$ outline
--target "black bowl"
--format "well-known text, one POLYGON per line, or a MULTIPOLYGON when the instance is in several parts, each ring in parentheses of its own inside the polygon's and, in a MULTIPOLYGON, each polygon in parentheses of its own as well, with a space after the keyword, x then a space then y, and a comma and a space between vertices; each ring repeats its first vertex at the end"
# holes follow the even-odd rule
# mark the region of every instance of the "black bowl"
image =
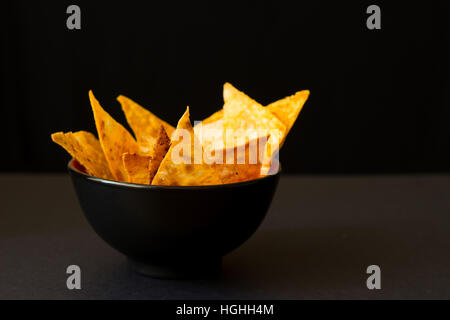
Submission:
POLYGON ((136 271, 150 276, 163 278, 199 277, 215 274, 220 270, 222 256, 238 247, 254 233, 267 213, 277 186, 281 169, 275 174, 250 181, 224 185, 179 187, 175 186, 156 186, 142 185, 112 181, 89 176, 81 171, 74 160, 67 165, 81 206, 88 221, 98 235, 111 246, 128 257, 136 271))

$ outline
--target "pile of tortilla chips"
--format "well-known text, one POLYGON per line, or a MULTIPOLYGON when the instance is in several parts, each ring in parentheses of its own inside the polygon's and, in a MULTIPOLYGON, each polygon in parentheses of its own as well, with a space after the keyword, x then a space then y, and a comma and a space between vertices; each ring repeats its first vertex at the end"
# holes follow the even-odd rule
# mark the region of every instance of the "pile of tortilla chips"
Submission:
POLYGON ((188 106, 175 128, 135 102, 123 95, 117 98, 133 132, 134 136, 104 110, 90 90, 89 95, 98 135, 98 139, 91 133, 84 131, 52 134, 52 140, 64 148, 85 170, 88 174, 99 178, 139 184, 177 186, 210 185, 227 184, 255 179, 270 173, 278 157, 278 153, 309 95, 309 91, 305 90, 275 102, 267 106, 263 106, 226 82, 223 92, 224 104, 223 108, 192 128, 188 106))

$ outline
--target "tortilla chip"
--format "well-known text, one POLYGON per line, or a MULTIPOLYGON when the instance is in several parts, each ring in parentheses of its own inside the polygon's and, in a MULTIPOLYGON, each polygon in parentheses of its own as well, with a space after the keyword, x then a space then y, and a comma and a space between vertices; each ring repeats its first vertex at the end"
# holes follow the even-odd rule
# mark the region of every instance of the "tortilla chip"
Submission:
POLYGON ((236 93, 237 89, 229 83, 225 83, 223 87, 223 98, 225 103, 233 98, 233 97, 236 93))
POLYGON ((93 134, 85 131, 80 131, 74 133, 70 132, 66 133, 60 132, 52 134, 51 137, 53 141, 61 146, 84 167, 89 175, 105 179, 114 179, 109 169, 107 161, 105 157, 99 141, 95 137, 93 134))
MULTIPOLYGON (((272 103, 265 107, 271 112, 287 127, 282 140, 281 146, 285 140, 287 135, 293 126, 310 94, 310 90, 302 90, 290 96, 272 103)), ((201 122, 204 125, 214 123, 217 127, 220 126, 221 122, 217 122, 223 118, 223 108, 201 122)), ((236 89, 231 84, 224 84, 224 93, 223 93, 225 101, 232 99, 236 89)))
POLYGON ((163 125, 161 125, 152 154, 149 165, 149 181, 151 182, 156 174, 161 163, 168 151, 170 147, 170 140, 163 125))
POLYGON ((214 170, 211 165, 203 163, 202 158, 202 150, 200 144, 196 138, 189 117, 189 106, 186 111, 179 121, 176 129, 172 136, 171 145, 160 166, 152 182, 152 185, 190 186, 201 185, 211 185, 218 184, 221 182, 216 175, 214 170), (200 160, 196 158, 196 154, 200 156, 200 160))
POLYGON ((229 128, 234 130, 239 129, 253 129, 266 128, 270 130, 272 134, 282 135, 286 130, 286 126, 272 113, 254 100, 249 97, 244 93, 239 91, 227 82, 224 86, 224 99, 225 103, 223 108, 224 112, 223 119, 225 129, 229 128))
MULTIPOLYGON (((224 112, 223 121, 225 130, 233 132, 240 130, 247 132, 252 131, 262 132, 263 135, 270 134, 270 138, 266 146, 264 165, 266 173, 269 170, 272 157, 278 152, 286 132, 287 128, 280 119, 266 108, 235 88, 230 83, 225 83, 223 92, 225 104, 223 108, 224 112)), ((228 148, 228 140, 227 145, 228 148)))
POLYGON ((231 151, 231 149, 223 149, 223 159, 226 159, 223 164, 214 164, 213 167, 222 184, 226 184, 246 181, 256 179, 261 176, 261 169, 264 159, 264 152, 266 144, 270 136, 266 136, 253 139, 247 142, 240 153, 238 152, 239 148, 234 146, 232 156, 234 162, 228 165, 227 153, 231 151))
POLYGON ((310 93, 309 90, 304 90, 296 93, 283 99, 274 102, 267 106, 268 110, 269 110, 279 118, 285 125, 287 129, 283 136, 282 143, 284 142, 288 133, 291 129, 297 119, 299 114, 308 98, 310 93))
POLYGON ((128 174, 128 182, 142 184, 150 184, 154 177, 164 157, 168 151, 170 146, 170 140, 163 125, 161 125, 157 138, 150 155, 131 154, 127 153, 123 154, 123 162, 128 174))
POLYGON ((151 184, 153 185, 191 186, 200 185, 214 185, 232 183, 254 179, 260 176, 262 161, 264 154, 260 150, 265 150, 265 146, 268 136, 257 138, 257 141, 250 141, 246 143, 239 154, 237 146, 226 149, 220 149, 214 150, 213 155, 219 152, 223 154, 220 162, 212 161, 207 163, 203 157, 204 149, 200 146, 189 119, 189 108, 187 110, 179 122, 176 130, 172 137, 171 145, 158 170, 151 184), (179 152, 183 143, 187 143, 182 150, 183 154, 176 160, 174 152, 179 152), (181 139, 181 129, 189 134, 187 142, 181 139), (250 163, 250 152, 253 151, 257 153, 253 158, 253 163, 250 163), (231 162, 227 158, 231 149, 231 162), (195 152, 201 155, 198 159, 194 156, 195 152), (180 158, 185 161, 180 163, 180 158), (250 148, 256 146, 256 149, 250 148), (187 154, 183 153, 188 150, 187 154))
POLYGON ((127 176, 128 174, 123 164, 122 157, 124 153, 136 154, 139 153, 139 148, 136 142, 130 133, 119 123, 114 120, 101 106, 91 91, 89 91, 89 95, 94 116, 100 142, 111 172, 117 181, 127 181, 127 176))
POLYGON ((169 137, 171 136, 175 128, 132 100, 122 95, 116 98, 120 102, 123 111, 130 126, 143 153, 147 153, 152 149, 156 142, 161 125, 163 125, 169 137))
POLYGON ((137 154, 124 153, 122 156, 123 165, 127 173, 127 182, 139 184, 150 184, 150 176, 149 165, 151 158, 150 156, 146 156, 137 154))

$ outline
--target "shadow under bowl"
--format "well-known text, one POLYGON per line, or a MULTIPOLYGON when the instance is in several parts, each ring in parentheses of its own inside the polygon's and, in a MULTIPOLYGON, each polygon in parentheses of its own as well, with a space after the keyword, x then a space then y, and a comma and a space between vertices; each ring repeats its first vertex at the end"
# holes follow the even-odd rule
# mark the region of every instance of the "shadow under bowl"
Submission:
POLYGON ((81 207, 88 221, 97 234, 112 247, 127 256, 136 272, 158 278, 181 278, 204 277, 220 273, 222 256, 237 248, 255 232, 267 213, 277 186, 281 170, 279 168, 276 174, 245 182, 212 186, 162 186, 142 185, 113 181, 90 176, 83 172, 75 160, 70 160, 68 167, 81 207))

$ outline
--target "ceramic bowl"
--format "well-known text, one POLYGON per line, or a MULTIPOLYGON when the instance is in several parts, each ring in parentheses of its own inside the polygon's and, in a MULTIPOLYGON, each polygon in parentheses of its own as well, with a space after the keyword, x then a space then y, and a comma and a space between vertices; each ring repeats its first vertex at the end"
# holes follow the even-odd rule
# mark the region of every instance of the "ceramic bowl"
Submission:
POLYGON ((97 234, 112 247, 127 256, 135 270, 143 274, 159 278, 175 278, 200 277, 215 274, 220 270, 222 256, 237 248, 255 232, 267 213, 277 187, 281 170, 278 168, 276 174, 266 176, 255 180, 231 184, 210 186, 160 186, 142 185, 106 180, 85 174, 75 160, 70 160, 68 167, 81 207, 88 221, 97 234))

